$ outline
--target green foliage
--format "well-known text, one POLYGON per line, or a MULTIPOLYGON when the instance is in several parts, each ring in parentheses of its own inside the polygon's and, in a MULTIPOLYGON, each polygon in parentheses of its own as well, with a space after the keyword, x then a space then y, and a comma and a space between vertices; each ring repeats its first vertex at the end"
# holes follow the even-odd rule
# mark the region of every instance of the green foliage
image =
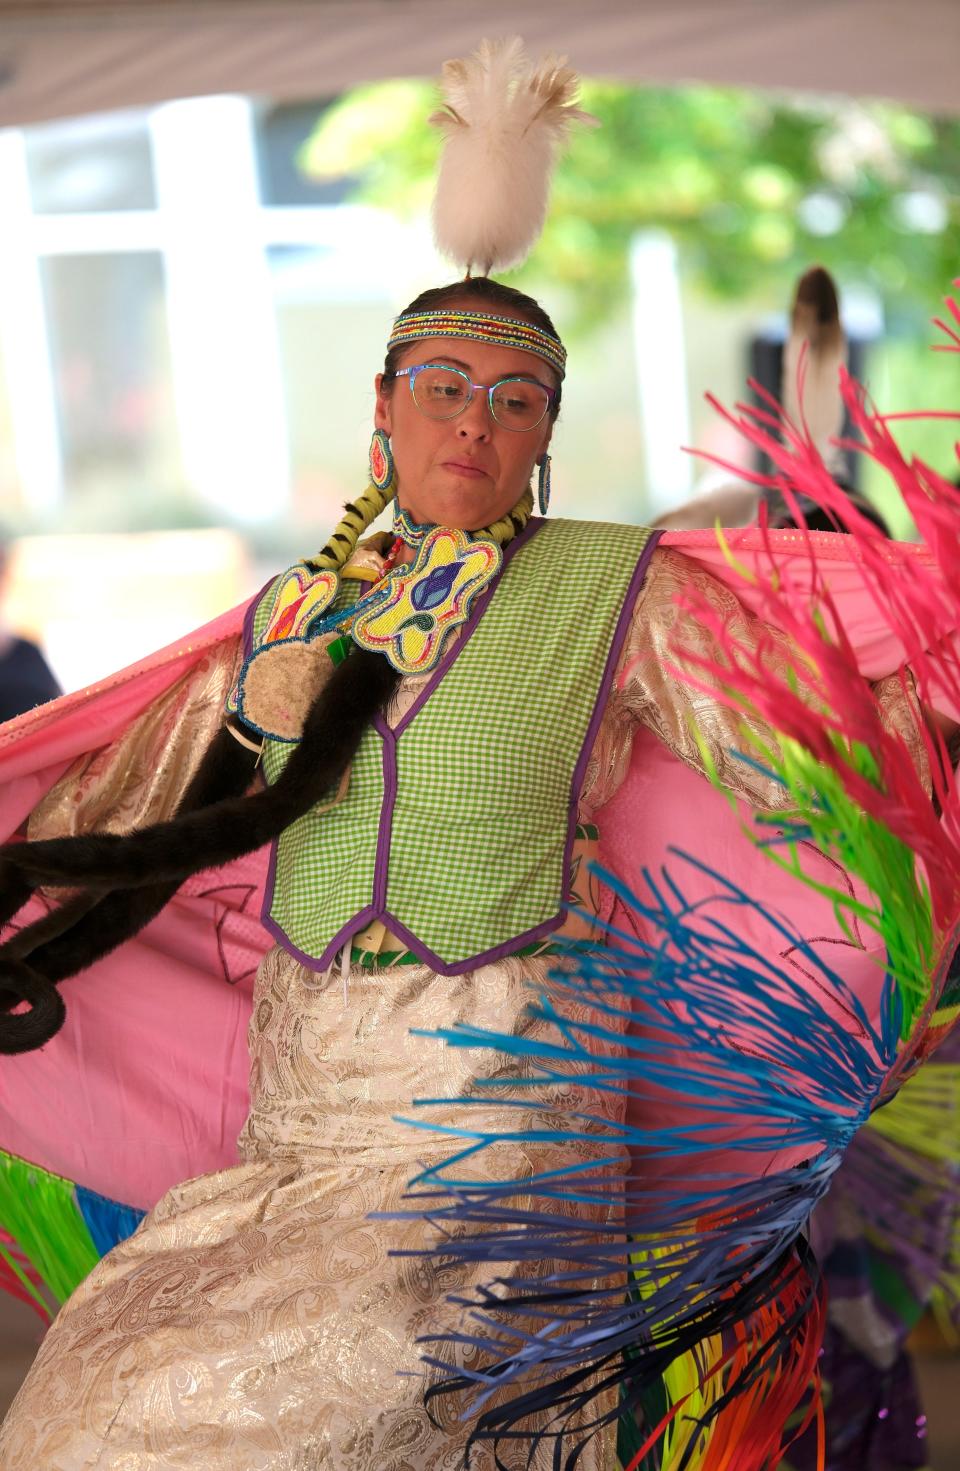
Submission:
MULTIPOLYGON (((960 124, 889 104, 788 96, 703 87, 666 89, 588 82, 582 102, 602 123, 601 129, 578 129, 557 172, 552 212, 536 257, 536 275, 568 288, 586 322, 605 318, 627 298, 629 242, 640 229, 662 227, 678 242, 685 271, 716 295, 733 298, 768 290, 779 305, 786 282, 818 260, 845 282, 863 282, 913 320, 927 316, 930 306, 956 273, 955 243, 960 225, 960 124)), ((302 152, 301 165, 312 177, 357 176, 357 196, 407 215, 426 208, 435 176, 441 138, 425 122, 437 99, 430 84, 396 80, 351 91, 324 115, 302 152)))

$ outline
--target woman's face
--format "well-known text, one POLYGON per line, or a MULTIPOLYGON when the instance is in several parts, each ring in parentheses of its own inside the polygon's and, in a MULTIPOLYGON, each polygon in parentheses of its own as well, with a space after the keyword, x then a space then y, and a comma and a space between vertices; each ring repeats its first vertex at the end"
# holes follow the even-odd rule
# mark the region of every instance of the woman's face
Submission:
MULTIPOLYGON (((375 425, 389 434, 397 473, 399 505, 417 522, 476 530, 501 519, 518 502, 529 483, 535 463, 546 450, 553 430, 549 415, 535 429, 520 432, 504 428, 493 419, 486 396, 477 392, 465 410, 450 420, 433 420, 423 415, 415 404, 408 379, 398 378, 384 391, 381 375, 377 375, 375 425)), ((540 358, 521 350, 461 339, 438 338, 419 341, 405 350, 400 367, 436 362, 462 369, 474 383, 490 386, 502 378, 518 375, 536 378, 552 388, 557 383, 553 371, 540 358)))

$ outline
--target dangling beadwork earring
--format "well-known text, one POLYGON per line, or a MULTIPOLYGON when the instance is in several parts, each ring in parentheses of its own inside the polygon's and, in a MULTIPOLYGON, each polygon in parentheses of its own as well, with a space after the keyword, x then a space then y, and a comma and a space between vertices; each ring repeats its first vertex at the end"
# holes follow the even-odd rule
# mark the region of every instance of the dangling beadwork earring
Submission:
POLYGON ((538 486, 538 501, 540 514, 546 516, 549 506, 551 490, 551 460, 549 454, 544 453, 538 462, 539 469, 538 486))
POLYGON ((377 428, 372 435, 369 453, 369 466, 371 482, 379 491, 391 491, 395 489, 396 473, 389 437, 384 430, 377 428))

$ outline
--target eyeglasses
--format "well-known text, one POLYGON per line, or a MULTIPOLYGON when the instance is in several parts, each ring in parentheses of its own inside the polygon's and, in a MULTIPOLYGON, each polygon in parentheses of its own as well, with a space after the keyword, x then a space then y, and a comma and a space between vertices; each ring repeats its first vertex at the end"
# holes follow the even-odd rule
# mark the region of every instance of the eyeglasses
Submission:
POLYGON ((491 414, 497 423, 508 430, 525 431, 534 429, 541 423, 556 398, 556 390, 532 378, 520 377, 504 378, 489 386, 473 383, 465 372, 442 364, 427 363, 397 370, 396 377, 408 377, 415 406, 428 418, 439 420, 451 419, 464 411, 472 401, 477 391, 486 395, 491 414))

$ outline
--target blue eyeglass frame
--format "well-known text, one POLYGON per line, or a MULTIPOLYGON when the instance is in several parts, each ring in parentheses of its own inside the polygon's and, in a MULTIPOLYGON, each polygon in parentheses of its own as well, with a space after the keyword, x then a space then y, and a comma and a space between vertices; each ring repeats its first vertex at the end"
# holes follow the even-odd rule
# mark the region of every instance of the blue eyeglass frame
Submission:
POLYGON ((558 390, 531 376, 521 375, 509 375, 488 386, 472 382, 466 372, 448 363, 432 361, 395 370, 395 377, 408 377, 411 393, 418 411, 423 412, 415 397, 414 385, 418 374, 428 368, 437 368, 456 374, 468 385, 470 393, 465 402, 451 414, 437 421, 452 420, 467 409, 474 398, 476 390, 484 393, 487 397, 489 411, 495 423, 509 432, 530 432, 540 426, 555 402, 558 390), (522 382, 534 384, 542 389, 548 396, 543 413, 535 424, 521 428, 503 423, 497 416, 493 402, 493 394, 501 385, 512 382, 522 382))

